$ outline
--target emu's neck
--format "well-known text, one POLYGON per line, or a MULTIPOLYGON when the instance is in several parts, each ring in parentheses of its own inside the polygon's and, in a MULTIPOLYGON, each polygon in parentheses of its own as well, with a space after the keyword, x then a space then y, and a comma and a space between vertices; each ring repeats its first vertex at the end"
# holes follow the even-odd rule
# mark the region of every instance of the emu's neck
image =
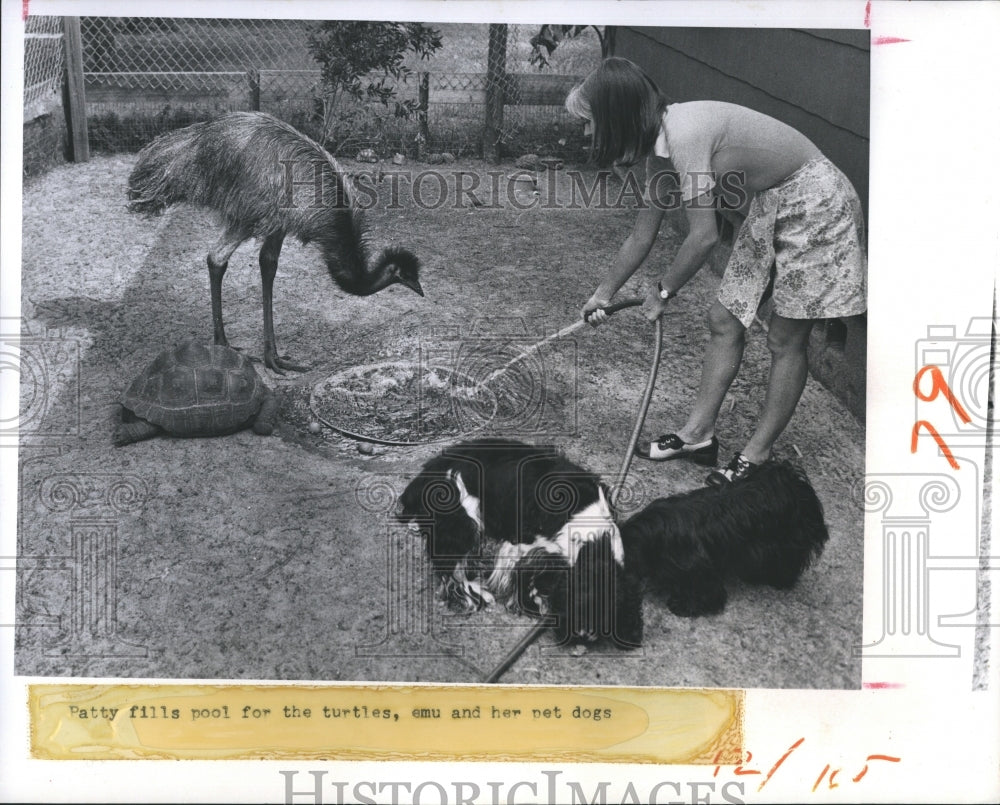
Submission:
POLYGON ((333 266, 328 263, 328 269, 334 280, 341 289, 353 295, 364 296, 375 294, 393 283, 395 279, 387 267, 369 272, 367 270, 347 273, 342 271, 342 265, 333 266))
POLYGON ((341 289, 350 294, 358 296, 367 296, 378 292, 396 281, 391 264, 381 261, 373 265, 368 265, 366 249, 360 248, 352 249, 337 248, 323 250, 327 268, 332 278, 341 289))
POLYGON ((331 277, 340 288, 353 295, 363 296, 375 293, 393 282, 392 268, 381 261, 373 264, 369 257, 369 250, 365 241, 365 229, 362 211, 349 207, 327 207, 313 212, 307 219, 308 230, 307 237, 319 246, 331 277))

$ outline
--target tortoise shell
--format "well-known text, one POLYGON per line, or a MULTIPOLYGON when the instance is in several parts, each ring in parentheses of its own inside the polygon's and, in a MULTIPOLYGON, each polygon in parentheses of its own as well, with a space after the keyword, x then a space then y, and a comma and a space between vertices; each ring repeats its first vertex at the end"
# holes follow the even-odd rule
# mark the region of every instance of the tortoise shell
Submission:
POLYGON ((163 352, 138 375, 125 393, 123 405, 137 416, 175 435, 184 436, 216 435, 242 429, 256 416, 267 394, 267 388, 248 359, 238 352, 226 346, 202 344, 192 341, 163 352))

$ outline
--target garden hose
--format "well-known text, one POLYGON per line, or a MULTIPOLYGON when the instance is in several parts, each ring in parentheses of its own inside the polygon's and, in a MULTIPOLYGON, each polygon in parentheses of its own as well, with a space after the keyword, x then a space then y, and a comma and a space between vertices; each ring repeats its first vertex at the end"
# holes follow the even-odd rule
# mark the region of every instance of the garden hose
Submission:
MULTIPOLYGON (((648 410, 654 389, 662 353, 662 317, 658 317, 655 322, 654 347, 652 360, 646 386, 638 411, 634 427, 626 449, 622 464, 610 496, 610 503, 613 509, 624 485, 648 410)), ((547 619, 542 619, 513 647, 499 664, 485 677, 484 682, 489 684, 496 683, 516 662, 519 658, 551 624, 547 619)), ((605 311, 610 314, 626 308, 641 305, 644 300, 637 298, 631 298, 607 307, 605 311)))

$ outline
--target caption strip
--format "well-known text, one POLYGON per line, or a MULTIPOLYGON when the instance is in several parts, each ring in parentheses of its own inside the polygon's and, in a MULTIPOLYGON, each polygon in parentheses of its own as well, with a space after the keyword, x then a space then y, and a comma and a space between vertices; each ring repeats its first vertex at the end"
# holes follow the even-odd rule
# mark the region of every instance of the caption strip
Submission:
POLYGON ((419 686, 341 686, 59 685, 30 685, 29 692, 33 757, 40 759, 250 759, 254 758, 439 759, 718 764, 720 753, 738 762, 743 752, 744 696, 743 691, 576 688, 518 688, 419 686))

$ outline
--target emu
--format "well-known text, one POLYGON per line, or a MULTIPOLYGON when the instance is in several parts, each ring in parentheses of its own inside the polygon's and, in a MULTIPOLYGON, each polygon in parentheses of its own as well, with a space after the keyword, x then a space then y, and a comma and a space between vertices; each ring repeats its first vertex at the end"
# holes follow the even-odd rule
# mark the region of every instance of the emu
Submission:
POLYGON ((278 355, 273 323, 272 292, 280 251, 287 234, 318 246, 334 283, 349 294, 367 297, 397 282, 424 296, 419 280, 419 260, 410 250, 388 246, 371 261, 361 207, 357 205, 350 179, 326 150, 294 128, 266 113, 238 112, 164 134, 143 148, 128 180, 129 211, 156 215, 175 203, 187 202, 217 212, 224 226, 223 235, 207 255, 215 344, 228 345, 223 323, 221 285, 230 257, 241 244, 253 237, 263 240, 259 255, 262 284, 265 365, 280 374, 285 370, 304 371, 308 368, 278 355), (312 184, 309 203, 294 203, 293 187, 312 184))

